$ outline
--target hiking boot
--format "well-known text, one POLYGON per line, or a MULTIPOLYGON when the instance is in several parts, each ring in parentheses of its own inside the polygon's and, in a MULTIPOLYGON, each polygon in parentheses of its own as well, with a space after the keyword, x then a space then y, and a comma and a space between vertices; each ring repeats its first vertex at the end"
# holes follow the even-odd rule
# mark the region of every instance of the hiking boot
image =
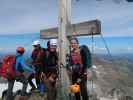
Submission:
POLYGON ((31 88, 30 90, 31 92, 37 89, 38 88, 31 88))
POLYGON ((31 91, 31 92, 35 92, 36 93, 40 92, 37 88, 32 90, 31 91))
POLYGON ((45 93, 41 92, 40 91, 40 96, 43 97, 45 93))
POLYGON ((21 93, 21 96, 30 96, 31 94, 32 93, 23 92, 25 93, 21 93))

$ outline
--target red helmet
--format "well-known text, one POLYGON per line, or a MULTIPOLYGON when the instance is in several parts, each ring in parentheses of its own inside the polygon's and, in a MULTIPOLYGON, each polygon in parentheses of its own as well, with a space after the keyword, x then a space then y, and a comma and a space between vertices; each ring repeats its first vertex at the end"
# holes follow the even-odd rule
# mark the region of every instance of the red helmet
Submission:
POLYGON ((25 49, 23 47, 19 47, 15 50, 20 53, 24 53, 25 49))

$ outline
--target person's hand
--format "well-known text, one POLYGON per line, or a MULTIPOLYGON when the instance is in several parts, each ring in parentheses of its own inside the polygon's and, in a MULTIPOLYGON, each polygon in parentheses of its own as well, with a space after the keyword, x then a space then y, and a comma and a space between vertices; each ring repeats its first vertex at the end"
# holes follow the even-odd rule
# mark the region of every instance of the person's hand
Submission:
POLYGON ((43 77, 47 77, 46 76, 44 72, 41 72, 41 78, 43 77))
POLYGON ((72 71, 68 70, 67 71, 68 75, 71 76, 72 75, 72 71))
POLYGON ((87 76, 87 73, 85 72, 82 74, 85 76, 87 76))

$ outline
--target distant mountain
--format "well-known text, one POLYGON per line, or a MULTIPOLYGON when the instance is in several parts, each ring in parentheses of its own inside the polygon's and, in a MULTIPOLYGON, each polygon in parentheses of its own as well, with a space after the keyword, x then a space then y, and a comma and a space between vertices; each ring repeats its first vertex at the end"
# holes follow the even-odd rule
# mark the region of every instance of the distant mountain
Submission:
POLYGON ((131 57, 127 58, 122 56, 113 56, 112 59, 108 56, 106 55, 97 55, 99 56, 94 56, 93 59, 93 63, 96 67, 97 68, 93 69, 94 74, 96 78, 93 78, 94 84, 94 91, 95 91, 97 95, 102 96, 108 96, 110 92, 113 89, 119 90, 119 89, 125 92, 124 95, 132 96, 133 92, 133 72, 132 74, 133 70, 133 64, 132 60, 128 59, 131 57))
MULTIPOLYGON (((113 95, 114 95, 115 91, 117 93, 119 91, 121 95, 126 96, 132 96, 133 92, 133 63, 130 57, 120 56, 116 55, 112 57, 112 59, 107 55, 94 55, 93 58, 93 67, 90 69, 93 75, 94 76, 89 79, 88 80, 88 89, 90 96, 91 94, 95 94, 99 97, 107 97, 113 95)), ((30 61, 29 59, 25 62, 30 63, 30 61)), ((0 78, 0 83, 3 83, 4 81, 3 82, 0 78)), ((87 74, 90 75, 92 74, 87 74)), ((105 98, 104 100, 106 100, 105 98)))

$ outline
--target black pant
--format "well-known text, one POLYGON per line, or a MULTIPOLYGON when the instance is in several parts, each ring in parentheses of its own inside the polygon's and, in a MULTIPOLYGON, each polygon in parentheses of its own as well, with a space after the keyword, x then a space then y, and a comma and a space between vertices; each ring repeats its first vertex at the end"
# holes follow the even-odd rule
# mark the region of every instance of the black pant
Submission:
MULTIPOLYGON (((72 81, 73 85, 75 82, 76 84, 79 77, 81 80, 80 84, 79 82, 78 84, 80 85, 80 89, 82 98, 82 100, 88 100, 87 87, 87 77, 80 77, 83 76, 78 74, 78 73, 73 73, 72 76, 72 81)), ((75 96, 76 100, 81 100, 80 95, 80 93, 75 93, 75 96)))
POLYGON ((33 88, 31 89, 36 89, 36 87, 34 83, 32 81, 33 78, 35 78, 35 74, 34 73, 32 74, 28 77, 28 81, 29 85, 33 88))
POLYGON ((46 68, 46 76, 48 77, 52 74, 54 74, 58 76, 58 71, 56 66, 51 66, 53 67, 50 66, 46 68))
POLYGON ((15 80, 11 79, 13 80, 8 80, 8 87, 6 96, 6 100, 13 100, 13 88, 15 80))
POLYGON ((28 80, 24 77, 26 76, 21 76, 17 78, 16 81, 18 81, 22 83, 23 85, 21 93, 21 95, 25 95, 27 88, 28 84, 28 80))
POLYGON ((41 84, 40 78, 42 71, 43 73, 43 67, 45 66, 39 65, 35 65, 37 66, 33 66, 35 67, 35 72, 36 70, 35 76, 37 88, 39 88, 40 82, 41 84))
POLYGON ((47 85, 47 100, 56 100, 56 89, 55 82, 53 86, 53 82, 52 84, 49 80, 46 85, 47 85))
MULTIPOLYGON (((14 79, 10 80, 12 79, 8 80, 8 87, 7 91, 6 100, 13 100, 13 88, 15 80, 14 79)), ((21 95, 25 95, 28 84, 28 83, 27 79, 23 76, 19 76, 21 77, 17 77, 16 81, 18 81, 22 83, 23 83, 22 92, 21 90, 21 95)))
POLYGON ((35 70, 35 74, 31 74, 28 78, 28 81, 30 85, 32 88, 33 89, 37 88, 36 87, 32 81, 33 78, 35 78, 36 83, 38 90, 39 88, 40 83, 41 85, 41 73, 44 72, 45 72, 44 65, 42 64, 36 64, 38 65, 34 65, 35 70))
POLYGON ((57 93, 56 88, 56 80, 58 76, 57 72, 57 68, 54 66, 50 67, 52 66, 48 67, 46 71, 48 72, 46 73, 48 80, 46 86, 47 84, 47 100, 56 100, 56 91, 57 93), (49 79, 49 77, 52 77, 54 80, 54 82, 51 82, 49 79))

